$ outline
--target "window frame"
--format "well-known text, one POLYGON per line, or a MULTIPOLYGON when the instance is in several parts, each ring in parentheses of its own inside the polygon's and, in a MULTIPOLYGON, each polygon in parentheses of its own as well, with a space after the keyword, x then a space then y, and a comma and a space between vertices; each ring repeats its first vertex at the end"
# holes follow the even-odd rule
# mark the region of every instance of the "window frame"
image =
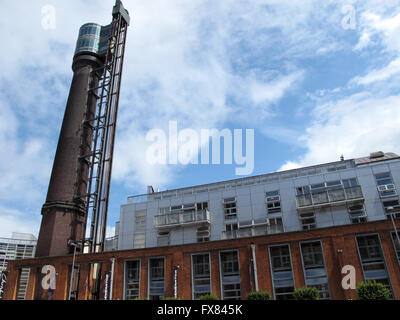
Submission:
MULTIPOLYGON (((237 300, 241 300, 242 298, 242 293, 241 276, 240 263, 240 259, 239 250, 237 249, 233 249, 229 250, 222 250, 218 252, 219 260, 219 267, 220 283, 220 287, 221 299, 224 300, 229 300, 227 299, 225 299, 224 291, 223 272, 223 267, 222 263, 221 254, 226 253, 230 253, 235 252, 237 253, 238 271, 239 279, 240 291, 240 295, 239 299, 234 299, 237 300)), ((228 299, 230 300, 232 300, 232 299, 228 299)))
POLYGON ((382 242, 379 233, 363 233, 359 234, 356 234, 354 239, 357 249, 358 254, 359 262, 362 268, 362 270, 364 281, 371 280, 375 280, 373 279, 368 279, 366 278, 363 264, 361 255, 359 245, 357 239, 358 238, 360 237, 377 236, 379 243, 379 248, 382 259, 389 283, 390 288, 387 288, 391 291, 392 297, 395 301, 396 297, 395 292, 394 293, 393 286, 391 276, 387 266, 386 258, 382 247, 382 242))
POLYGON ((126 289, 127 281, 127 262, 138 262, 139 264, 138 269, 139 267, 139 278, 138 282, 139 286, 139 293, 138 297, 140 298, 141 282, 141 276, 142 266, 142 262, 140 258, 135 258, 137 259, 130 259, 124 260, 124 276, 123 295, 123 300, 127 300, 126 296, 126 292, 127 288, 126 289))
POLYGON ((209 265, 210 273, 209 277, 210 287, 210 294, 212 294, 212 269, 211 256, 210 252, 199 252, 197 253, 191 253, 191 274, 192 300, 195 300, 195 296, 194 275, 194 270, 193 265, 194 267, 194 262, 193 257, 196 256, 204 255, 208 255, 209 259, 209 265))
MULTIPOLYGON (((282 243, 280 244, 273 244, 268 246, 268 255, 269 259, 271 280, 272 282, 273 294, 274 300, 277 300, 275 290, 274 275, 273 266, 273 262, 271 254, 271 248, 287 246, 289 250, 290 265, 293 282, 293 295, 296 289, 296 288, 294 276, 293 266, 291 248, 290 243, 282 243)), ((278 294, 278 296, 285 295, 283 294, 278 294)))
POLYGON ((160 298, 164 298, 165 296, 165 286, 166 268, 166 257, 164 256, 158 256, 154 257, 149 257, 148 260, 148 286, 147 295, 147 299, 150 300, 151 286, 150 287, 151 279, 151 260, 162 259, 163 259, 164 265, 163 264, 164 276, 164 284, 163 291, 164 291, 162 296, 160 296, 160 298))
POLYGON ((322 241, 321 239, 313 239, 315 240, 311 240, 301 241, 299 243, 299 248, 301 257, 303 273, 305 284, 306 287, 310 287, 307 284, 307 280, 306 271, 303 254, 302 249, 302 244, 314 243, 318 242, 320 244, 322 256, 322 259, 324 266, 327 282, 329 298, 326 299, 328 300, 332 299, 331 289, 330 286, 326 263, 322 241))

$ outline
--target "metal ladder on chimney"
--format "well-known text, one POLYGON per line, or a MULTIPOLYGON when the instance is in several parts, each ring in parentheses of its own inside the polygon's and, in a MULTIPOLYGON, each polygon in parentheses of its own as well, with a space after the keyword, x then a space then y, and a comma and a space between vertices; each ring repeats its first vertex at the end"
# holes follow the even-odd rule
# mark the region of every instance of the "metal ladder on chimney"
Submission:
POLYGON ((101 75, 98 86, 88 90, 95 96, 97 100, 95 117, 91 119, 86 118, 85 125, 92 126, 92 130, 91 153, 80 160, 89 162, 89 171, 85 203, 86 213, 86 221, 91 215, 90 234, 89 238, 84 240, 85 246, 84 252, 94 253, 103 251, 106 233, 107 217, 114 146, 119 101, 119 97, 127 31, 128 25, 121 15, 118 14, 113 17, 109 41, 109 47, 106 54, 104 65, 100 68, 93 71, 101 75))

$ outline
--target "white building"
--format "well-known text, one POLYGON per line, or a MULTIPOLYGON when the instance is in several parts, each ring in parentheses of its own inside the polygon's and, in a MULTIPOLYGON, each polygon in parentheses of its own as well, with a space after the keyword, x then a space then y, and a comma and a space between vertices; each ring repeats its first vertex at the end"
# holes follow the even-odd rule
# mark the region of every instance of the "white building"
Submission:
POLYGON ((120 220, 117 233, 118 241, 118 250, 183 244, 207 241, 254 236, 280 232, 287 232, 380 220, 390 217, 389 213, 395 213, 399 218, 400 214, 399 200, 396 185, 400 187, 400 157, 392 153, 375 152, 368 157, 346 160, 257 176, 161 192, 154 192, 151 186, 147 195, 129 197, 126 204, 121 206, 120 220))
MULTIPOLYGON (((37 239, 34 235, 30 234, 20 233, 12 233, 12 238, 0 238, 0 274, 7 270, 8 260, 15 260, 31 258, 35 256, 36 247, 37 243, 37 239)), ((17 296, 17 300, 24 300, 25 298, 26 290, 29 277, 29 269, 22 268, 17 296)))

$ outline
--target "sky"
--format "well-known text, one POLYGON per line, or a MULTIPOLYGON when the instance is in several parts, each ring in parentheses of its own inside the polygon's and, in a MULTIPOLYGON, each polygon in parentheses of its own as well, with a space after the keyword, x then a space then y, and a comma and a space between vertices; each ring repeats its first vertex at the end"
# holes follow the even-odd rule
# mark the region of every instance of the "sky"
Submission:
MULTIPOLYGON (((242 128, 243 152, 248 145, 246 129, 254 132, 254 146, 250 151, 254 158, 254 167, 249 176, 340 160, 341 154, 347 159, 364 156, 375 151, 400 153, 400 5, 398 0, 323 0, 222 0, 218 1, 196 0, 124 0, 124 5, 130 12, 132 20, 128 35, 121 92, 108 219, 108 236, 113 235, 115 222, 119 220, 120 207, 128 196, 144 194, 149 185, 160 191, 244 177, 237 174, 238 162, 217 164, 189 163, 168 161, 164 164, 152 164, 146 155, 155 142, 149 140, 149 132, 164 132, 169 139, 171 122, 177 124, 178 131, 199 133, 207 129, 226 130, 232 133, 242 128)), ((0 90, 0 237, 10 237, 12 232, 25 232, 38 235, 41 219, 41 208, 45 200, 54 157, 72 76, 71 64, 79 29, 82 24, 92 21, 104 25, 111 23, 112 0, 48 0, 22 1, 1 0, 0 5, 0 33, 2 37, 0 90)), ((204 146, 188 140, 185 145, 201 151, 204 146)), ((195 163, 196 153, 189 153, 189 158, 195 163)))

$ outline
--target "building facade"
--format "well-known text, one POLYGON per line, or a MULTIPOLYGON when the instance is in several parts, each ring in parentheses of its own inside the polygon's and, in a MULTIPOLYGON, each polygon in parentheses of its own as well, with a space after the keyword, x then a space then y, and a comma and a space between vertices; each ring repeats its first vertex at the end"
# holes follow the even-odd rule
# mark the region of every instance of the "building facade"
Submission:
POLYGON ((400 158, 394 154, 377 152, 368 157, 331 163, 304 168, 200 186, 147 194, 148 195, 129 197, 127 204, 122 205, 118 230, 118 249, 123 250, 184 244, 247 237, 361 223, 388 219, 390 212, 400 217, 399 200, 395 185, 400 186, 400 158))
MULTIPOLYGON (((12 233, 12 238, 0 238, 0 274, 7 269, 8 264, 10 260, 18 260, 31 258, 35 256, 35 252, 37 243, 37 238, 31 234, 19 233, 12 233)), ((19 289, 17 293, 17 300, 25 300, 26 291, 29 275, 29 268, 24 268, 21 273, 20 280, 20 284, 19 289)))
POLYGON ((344 271, 352 270, 355 284, 368 280, 375 280, 384 284, 390 291, 393 299, 400 299, 400 247, 399 243, 400 209, 397 188, 400 184, 400 157, 390 153, 373 153, 368 157, 342 161, 288 171, 194 187, 155 193, 151 192, 144 196, 129 198, 128 203, 122 206, 116 236, 110 243, 110 248, 117 246, 117 250, 96 254, 78 254, 75 259, 71 256, 39 258, 12 262, 9 267, 10 273, 5 295, 6 299, 15 299, 21 283, 21 270, 28 267, 30 272, 26 299, 104 299, 129 300, 138 298, 157 299, 176 296, 187 300, 196 299, 205 294, 212 294, 223 300, 245 299, 251 291, 268 291, 275 300, 292 299, 294 290, 304 287, 316 287, 322 299, 358 299, 354 287, 343 286, 344 271), (43 289, 41 285, 49 266, 54 269, 54 288, 43 289))

